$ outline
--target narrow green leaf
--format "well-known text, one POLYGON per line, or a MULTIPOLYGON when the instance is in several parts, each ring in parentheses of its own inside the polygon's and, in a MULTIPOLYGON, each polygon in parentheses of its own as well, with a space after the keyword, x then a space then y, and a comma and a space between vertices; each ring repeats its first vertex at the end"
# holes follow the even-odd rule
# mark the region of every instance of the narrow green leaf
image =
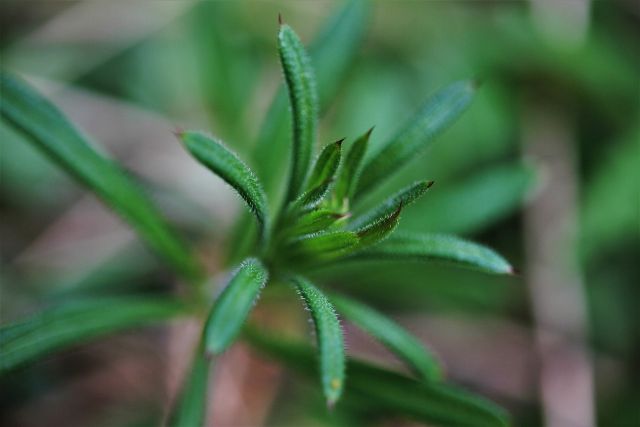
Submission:
POLYGON ((291 241, 286 249, 289 255, 290 261, 301 262, 305 260, 329 260, 345 254, 357 247, 359 239, 356 233, 348 231, 332 231, 328 232, 306 235, 291 241))
POLYGON ((264 238, 268 228, 267 203, 265 194, 260 183, 252 171, 230 150, 220 142, 211 137, 200 132, 180 132, 179 136, 185 146, 197 160, 219 176, 235 189, 245 201, 257 220, 260 230, 260 235, 264 238))
POLYGON ((536 180, 536 170, 529 165, 515 164, 506 164, 488 168, 461 181, 441 187, 427 198, 419 200, 412 209, 405 211, 399 229, 407 231, 457 233, 466 234, 475 232, 486 227, 517 209, 524 202, 535 186, 536 180))
POLYGON ((313 70, 308 56, 301 41, 289 25, 283 24, 280 29, 278 36, 278 49, 288 91, 292 113, 293 129, 292 164, 287 200, 293 200, 300 193, 306 180, 316 139, 316 133, 318 110, 317 89, 313 70))
POLYGON ((29 318, 10 325, 3 325, 0 329, 0 374, 4 373, 69 346, 82 343, 98 337, 122 330, 150 324, 185 313, 185 307, 175 300, 155 298, 127 297, 113 297, 69 302, 57 307, 45 310, 29 318))
POLYGON ((514 274, 513 268, 505 259, 489 248, 449 235, 427 234, 404 234, 396 233, 383 242, 355 254, 349 259, 370 261, 393 260, 443 261, 489 273, 504 274, 514 274))
POLYGON ((344 387, 345 371, 345 362, 344 343, 341 326, 332 305, 325 295, 316 287, 305 279, 297 276, 293 281, 311 314, 314 322, 320 360, 320 374, 324 393, 329 407, 333 406, 340 396, 344 387))
POLYGON ((168 425, 174 427, 198 427, 204 425, 207 411, 208 393, 208 382, 210 370, 212 362, 206 355, 203 344, 200 343, 194 355, 190 369, 186 377, 183 381, 183 386, 177 401, 169 419, 168 425))
MULTIPOLYGON (((328 101, 333 99, 343 81, 346 74, 364 35, 369 10, 371 6, 369 0, 350 0, 329 19, 310 48, 311 61, 317 75, 321 108, 326 108, 328 101)), ((285 92, 281 87, 272 103, 259 134, 253 159, 259 177, 269 195, 275 195, 271 199, 272 206, 277 204, 276 193, 279 181, 283 176, 282 159, 289 158, 290 120, 285 92)))
POLYGON ((361 169, 363 159, 366 153, 370 136, 374 128, 372 127, 363 135, 354 141, 344 162, 334 188, 334 195, 337 202, 342 205, 345 205, 345 199, 348 200, 353 196, 361 169))
POLYGON ((325 230, 340 220, 348 217, 348 215, 327 209, 318 209, 304 214, 296 219, 293 225, 287 229, 286 234, 290 236, 299 235, 303 235, 315 233, 325 230))
POLYGON ((418 375, 427 381, 438 381, 442 379, 442 370, 435 357, 426 349, 422 343, 399 324, 373 309, 350 298, 341 295, 331 294, 330 299, 338 311, 348 319, 380 341, 402 360, 418 375))
POLYGON ((249 258, 243 262, 234 274, 230 281, 214 304, 205 326, 205 347, 207 352, 213 354, 219 354, 231 345, 239 333, 251 310, 258 298, 260 290, 264 287, 268 278, 268 272, 261 262, 254 258, 249 258))
POLYGON ((433 181, 421 181, 410 185, 390 197, 377 207, 354 219, 349 225, 349 229, 354 230, 360 230, 388 218, 402 206, 403 208, 411 204, 427 192, 433 184, 433 181))
POLYGON ((341 149, 344 138, 326 146, 318 157, 315 163, 312 171, 307 183, 306 190, 310 190, 319 186, 328 181, 332 181, 340 163, 341 155, 341 149))
POLYGON ((435 136, 451 124, 458 118, 471 102, 476 89, 476 83, 469 81, 462 81, 453 84, 441 90, 428 100, 425 104, 400 132, 383 146, 366 164, 360 177, 356 196, 365 193, 392 174, 396 172, 409 161, 417 156, 430 145, 435 136))
POLYGON ((168 225, 146 195, 124 170, 93 147, 86 137, 81 134, 62 114, 56 107, 23 82, 3 71, 0 74, 0 91, 2 95, 0 110, 2 118, 27 136, 30 141, 74 177, 97 194, 107 204, 129 222, 146 242, 159 254, 172 265, 174 269, 192 281, 197 282, 203 275, 198 263, 175 233, 168 225))
POLYGON ((400 204, 395 212, 374 222, 369 224, 358 231, 357 234, 360 240, 359 246, 362 247, 370 246, 383 240, 391 234, 395 229, 399 221, 402 208, 402 204, 400 204))
MULTIPOLYGON (((374 411, 382 415, 405 416, 430 425, 474 427, 505 427, 509 425, 508 416, 503 409, 486 400, 447 384, 418 381, 405 376, 349 357, 347 364, 349 378, 345 386, 344 400, 352 403, 365 402, 369 412, 374 411)), ((317 372, 313 349, 306 345, 279 339, 259 333, 252 329, 246 329, 246 336, 250 343, 262 352, 287 366, 305 375, 315 377, 317 372)))

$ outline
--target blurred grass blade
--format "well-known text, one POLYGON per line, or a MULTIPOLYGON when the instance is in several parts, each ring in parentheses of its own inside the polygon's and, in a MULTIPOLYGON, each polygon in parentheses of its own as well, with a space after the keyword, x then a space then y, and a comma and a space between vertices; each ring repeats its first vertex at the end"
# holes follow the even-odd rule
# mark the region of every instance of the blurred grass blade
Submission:
POLYGON ((367 192, 392 174, 396 172, 409 161, 417 156, 431 143, 435 136, 457 119, 470 103, 476 90, 476 84, 471 81, 462 81, 453 84, 441 90, 432 97, 426 103, 399 133, 382 147, 366 164, 361 174, 357 189, 356 197, 367 192))
MULTIPOLYGON (((505 411, 488 401, 446 384, 421 382, 367 363, 349 358, 347 362, 349 375, 343 398, 346 403, 366 402, 366 407, 370 412, 373 407, 377 412, 391 416, 404 416, 429 425, 477 427, 505 427, 510 424, 505 411)), ((312 377, 318 374, 313 349, 308 346, 279 339, 259 333, 252 329, 246 329, 246 336, 250 343, 259 350, 283 364, 305 375, 312 377)))
POLYGON ((268 278, 268 272, 261 262, 253 257, 244 261, 237 270, 221 294, 215 302, 207 320, 204 333, 206 352, 213 354, 219 354, 231 345, 238 334, 247 318, 268 278))
POLYGON ((331 294, 330 299, 336 308, 338 312, 381 342, 402 360, 420 377, 429 381, 440 381, 443 376, 441 368, 435 357, 427 350, 421 342, 402 327, 387 317, 373 309, 350 298, 341 295, 331 294))
POLYGON ((297 34, 288 25, 282 24, 278 36, 278 49, 288 91, 292 113, 293 129, 292 162, 287 200, 293 200, 300 194, 306 180, 316 139, 318 114, 318 98, 314 72, 311 66, 310 60, 297 34))
POLYGON ((28 139, 69 173, 100 196, 103 201, 110 206, 135 228, 142 238, 178 272, 193 282, 198 281, 202 275, 199 264, 175 233, 163 219, 158 211, 138 185, 118 165, 94 148, 88 141, 62 114, 56 107, 24 83, 2 71, 0 75, 0 85, 2 96, 0 110, 2 118, 26 135, 28 139))
POLYGON ((193 357, 192 363, 186 377, 183 381, 181 392, 169 419, 168 426, 173 427, 197 427, 204 426, 207 411, 208 393, 208 384, 210 369, 212 362, 206 355, 203 344, 200 343, 193 357))
POLYGON ((338 221, 347 217, 345 214, 327 209, 318 209, 304 214, 296 219, 294 224, 291 228, 287 229, 287 235, 302 235, 315 233, 326 229, 338 221))
POLYGON ((399 221, 402 208, 402 204, 400 204, 395 212, 374 222, 369 224, 358 231, 357 234, 360 240, 359 247, 364 247, 373 245, 383 240, 394 231, 399 221))
POLYGON ((421 181, 410 185, 395 194, 376 207, 356 218, 349 224, 349 229, 354 230, 360 230, 391 216, 395 212, 402 206, 404 208, 411 204, 427 192, 428 189, 433 185, 433 181, 421 181))
POLYGON ((221 143, 213 138, 200 132, 182 132, 178 134, 186 147, 197 160, 223 179, 236 190, 245 201, 258 222, 261 237, 264 238, 268 228, 267 205, 266 196, 259 181, 251 170, 230 150, 221 143))
POLYGON ((417 202, 414 207, 404 212, 402 221, 399 226, 399 230, 426 232, 435 231, 449 233, 469 233, 477 231, 494 223, 519 207, 534 188, 536 181, 536 170, 529 165, 517 164, 508 164, 488 168, 460 182, 440 188, 428 197, 417 202))
POLYGON ((345 6, 328 20, 321 32, 310 48, 310 53, 312 64, 316 72, 319 90, 320 105, 325 106, 334 99, 340 89, 343 78, 350 66, 363 39, 367 26, 367 22, 371 5, 369 0, 351 0, 344 2, 345 6))
POLYGON ((29 318, 10 325, 3 325, 0 329, 0 374, 11 370, 69 346, 82 343, 114 332, 150 324, 186 313, 185 307, 175 300, 163 298, 121 297, 111 297, 69 302, 57 307, 45 310, 29 318))
POLYGON ((333 231, 329 232, 321 233, 303 236, 292 241, 287 248, 288 255, 292 261, 302 262, 306 260, 329 260, 344 254, 356 248, 359 242, 359 239, 356 233, 348 231, 333 231))
POLYGON ((489 273, 502 274, 514 274, 513 268, 505 259, 489 248, 450 235, 428 234, 413 234, 395 233, 383 242, 350 257, 350 259, 371 261, 392 260, 442 261, 489 273))
POLYGON ((331 181, 334 177, 340 163, 341 155, 341 149, 344 138, 326 146, 322 151, 315 163, 307 184, 306 189, 307 191, 322 185, 324 182, 331 181))
POLYGON ((345 367, 344 341, 340 324, 334 309, 327 297, 315 286, 302 277, 295 277, 293 281, 311 314, 314 322, 320 360, 320 373, 323 389, 328 404, 331 408, 339 398, 344 387, 345 367))
POLYGON ((352 197, 356 187, 358 178, 361 168, 363 159, 366 153, 370 136, 373 130, 373 126, 365 134, 360 137, 352 144, 348 154, 343 164, 334 188, 335 199, 339 205, 344 205, 344 200, 352 197))
MULTIPOLYGON (((321 108, 325 108, 329 100, 333 99, 344 78, 364 35, 370 5, 368 0, 351 0, 328 20, 309 50, 311 61, 316 73, 321 108)), ((285 91, 280 89, 273 101, 261 128, 254 152, 254 162, 259 177, 269 195, 275 195, 279 181, 283 177, 282 160, 288 158, 290 123, 287 101, 285 91)), ((270 203, 277 204, 277 198, 272 196, 270 203)))

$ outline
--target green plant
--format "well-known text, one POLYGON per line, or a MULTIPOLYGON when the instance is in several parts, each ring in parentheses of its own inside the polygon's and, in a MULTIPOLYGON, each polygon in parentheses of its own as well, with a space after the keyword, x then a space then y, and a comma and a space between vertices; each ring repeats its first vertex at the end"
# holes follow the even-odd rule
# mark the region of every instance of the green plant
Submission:
POLYGON ((342 294, 328 293, 309 280, 311 274, 326 267, 346 264, 399 260, 440 261, 495 274, 510 274, 513 270, 503 258, 488 248, 449 235, 393 233, 405 209, 428 192, 434 182, 424 180, 407 186, 369 210, 361 207, 371 191, 432 143, 435 136, 455 120, 470 103, 477 86, 471 81, 456 82, 435 94, 393 138, 374 151, 368 150, 373 128, 365 132, 348 145, 346 139, 328 144, 315 157, 319 98, 311 62, 299 38, 287 24, 280 25, 278 47, 291 107, 293 131, 289 180, 282 201, 243 161, 220 141, 202 132, 180 131, 175 134, 194 157, 237 191, 255 218, 256 234, 245 228, 242 238, 250 244, 229 249, 242 255, 243 261, 234 269, 220 297, 208 308, 204 285, 207 276, 196 257, 163 218, 134 180, 87 141, 52 104, 18 79, 2 72, 2 118, 99 196, 138 231, 139 235, 191 286, 188 298, 131 296, 77 300, 38 314, 30 319, 2 327, 0 334, 2 345, 1 373, 8 372, 52 351, 99 335, 180 315, 208 313, 190 373, 171 419, 174 425, 194 426, 203 423, 208 370, 215 357, 226 350, 240 334, 263 287, 291 287, 300 294, 315 324, 319 363, 314 362, 312 351, 305 346, 277 339, 254 326, 245 328, 244 337, 257 348, 302 373, 320 377, 327 404, 332 408, 341 397, 365 400, 385 411, 403 414, 420 420, 450 425, 490 426, 507 424, 506 417, 496 406, 445 383, 437 359, 416 339, 386 316, 342 294), (378 339, 410 367, 415 377, 408 377, 346 357, 340 324, 336 310, 378 339))

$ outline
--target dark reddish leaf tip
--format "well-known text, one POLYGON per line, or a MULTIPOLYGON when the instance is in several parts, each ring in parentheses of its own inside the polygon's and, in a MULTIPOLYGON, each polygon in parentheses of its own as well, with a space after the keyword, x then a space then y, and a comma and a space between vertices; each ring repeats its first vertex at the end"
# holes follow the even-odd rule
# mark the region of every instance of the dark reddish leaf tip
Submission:
POLYGON ((521 277, 521 273, 520 270, 517 269, 512 266, 510 266, 508 273, 509 274, 515 277, 521 277))
POLYGON ((278 13, 278 22, 281 27, 283 24, 283 19, 281 13, 278 13))
POLYGON ((432 181, 428 181, 427 184, 427 189, 431 188, 434 185, 435 181, 431 180, 432 181))
POLYGON ((339 146, 340 148, 343 142, 344 142, 345 138, 343 138, 341 139, 336 141, 335 144, 339 146))
POLYGON ((182 139, 183 136, 185 132, 182 128, 178 127, 171 132, 177 137, 177 138, 182 139))
POLYGON ((373 125, 366 133, 367 138, 369 138, 373 131, 375 127, 375 125, 373 125))

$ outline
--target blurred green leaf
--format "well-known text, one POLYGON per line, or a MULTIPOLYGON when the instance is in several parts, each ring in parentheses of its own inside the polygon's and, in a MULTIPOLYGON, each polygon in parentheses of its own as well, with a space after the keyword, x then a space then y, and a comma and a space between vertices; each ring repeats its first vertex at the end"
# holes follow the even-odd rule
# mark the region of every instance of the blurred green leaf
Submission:
POLYGON ((388 198, 378 206, 363 214, 354 219, 349 225, 349 229, 358 230, 366 227, 390 216, 401 207, 405 208, 426 193, 433 184, 433 181, 421 181, 410 185, 388 198))
POLYGON ((314 322, 320 360, 320 374, 324 393, 329 407, 333 406, 340 396, 344 387, 345 377, 345 366, 344 343, 341 326, 334 309, 327 297, 317 288, 305 279, 297 276, 293 281, 311 314, 314 322))
POLYGON ((206 355, 202 342, 198 347, 194 355, 192 363, 186 378, 184 379, 182 389, 169 419, 168 425, 174 427, 196 427, 203 426, 205 422, 208 398, 208 383, 211 361, 206 355))
POLYGON ((617 144, 612 144, 612 150, 609 156, 603 161, 586 187, 582 215, 580 251, 585 260, 594 255, 605 250, 621 240, 640 238, 640 128, 636 128, 631 132, 623 136, 617 144))
MULTIPOLYGON (((402 415, 430 425, 478 427, 505 427, 509 425, 508 417, 504 411, 491 402, 474 396, 462 390, 445 384, 420 382, 404 376, 349 357, 348 366, 349 378, 345 386, 344 400, 360 399, 366 401, 369 410, 387 415, 402 415)), ((318 375, 313 349, 305 345, 271 337, 247 328, 246 335, 252 345, 274 359, 308 376, 318 375)))
POLYGON ((428 100, 418 112, 393 139, 389 140, 378 152, 372 155, 365 165, 358 184, 357 196, 365 193, 390 175, 396 172, 403 166, 422 152, 438 134, 451 124, 465 110, 472 100, 477 85, 470 81, 462 81, 453 84, 441 90, 428 100))
POLYGON ((207 320, 204 333, 206 352, 213 354, 219 354, 231 345, 240 331, 268 278, 268 272, 262 263, 253 257, 243 262, 234 274, 222 293, 215 302, 207 320))
POLYGON ((406 210, 399 226, 399 230, 465 233, 474 232, 492 224, 515 210, 522 204, 533 188, 536 181, 536 170, 529 165, 515 164, 508 164, 488 168, 468 178, 450 185, 439 186, 428 197, 418 201, 412 209, 406 210))
POLYGON ((295 32, 288 25, 282 24, 278 36, 278 49, 288 91, 292 114, 293 129, 292 164, 287 199, 292 200, 299 194, 304 187, 316 141, 318 113, 318 97, 314 73, 308 56, 301 41, 295 32))
POLYGON ((503 274, 513 274, 513 269, 507 261, 489 248, 449 235, 427 234, 413 234, 395 233, 383 242, 370 248, 357 253, 346 259, 372 261, 396 260, 437 261, 442 261, 490 273, 503 274))
POLYGON ((310 190, 319 186, 328 181, 332 181, 340 163, 341 155, 341 149, 344 138, 326 146, 322 151, 316 161, 306 186, 306 190, 310 190))
POLYGON ((202 274, 199 264, 175 233, 163 219, 146 195, 138 186, 119 166, 93 147, 88 141, 62 114, 56 107, 24 83, 2 71, 0 76, 1 82, 2 102, 0 108, 2 118, 29 137, 30 141, 77 179, 92 190, 134 227, 134 228, 156 252, 163 256, 177 271, 192 281, 198 281, 202 274))
POLYGON ((220 142, 211 137, 200 132, 181 132, 179 136, 187 148, 196 159, 223 179, 236 190, 245 201, 257 220, 260 228, 260 234, 263 239, 268 231, 268 217, 266 196, 260 182, 251 170, 230 150, 220 142))
POLYGON ((370 136, 373 130, 373 126, 365 134, 361 136, 352 144, 348 154, 343 164, 335 185, 334 190, 335 199, 338 205, 344 205, 344 199, 348 200, 352 197, 356 187, 358 178, 361 168, 363 159, 366 153, 367 148, 370 136))
POLYGON ((193 34, 193 39, 186 42, 192 47, 197 66, 194 70, 197 74, 200 91, 212 117, 217 134, 224 140, 229 141, 231 146, 242 154, 250 140, 248 136, 245 110, 259 80, 257 76, 261 70, 260 57, 252 48, 252 43, 244 29, 238 29, 242 4, 237 2, 213 1, 199 1, 187 15, 188 20, 185 24, 193 34))
POLYGON ((330 294, 330 300, 341 314, 381 342, 386 346, 402 360, 419 376, 428 381, 438 381, 442 379, 442 370, 436 359, 425 347, 420 341, 401 326, 386 316, 367 306, 343 295, 330 294))
POLYGON ((165 298, 139 297, 113 297, 69 302, 57 307, 45 310, 29 318, 0 328, 0 373, 4 373, 69 346, 82 343, 114 332, 150 324, 186 313, 185 306, 175 300, 165 298))

